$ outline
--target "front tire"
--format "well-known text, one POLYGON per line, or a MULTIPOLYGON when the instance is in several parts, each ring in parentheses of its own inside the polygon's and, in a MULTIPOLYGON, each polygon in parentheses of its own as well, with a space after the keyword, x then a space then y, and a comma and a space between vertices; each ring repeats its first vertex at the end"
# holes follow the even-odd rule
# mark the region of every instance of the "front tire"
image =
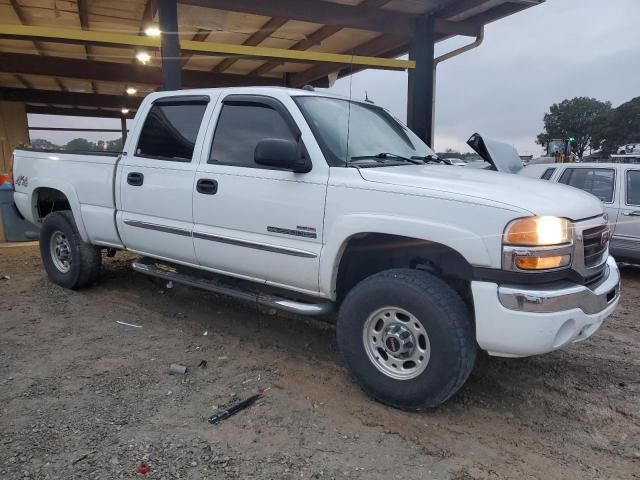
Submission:
POLYGON ((71 212, 67 211, 58 211, 47 215, 43 222, 40 234, 40 253, 46 271, 50 280, 59 285, 69 289, 78 289, 88 286, 96 280, 99 274, 101 265, 101 257, 100 250, 96 247, 82 241, 71 212))
POLYGON ((373 398, 383 403, 406 410, 422 410, 436 407, 446 401, 460 389, 472 371, 476 356, 475 334, 471 315, 459 295, 443 281, 426 272, 406 269, 395 269, 379 273, 365 279, 353 288, 342 304, 337 320, 337 339, 340 352, 349 371, 359 385, 373 398))

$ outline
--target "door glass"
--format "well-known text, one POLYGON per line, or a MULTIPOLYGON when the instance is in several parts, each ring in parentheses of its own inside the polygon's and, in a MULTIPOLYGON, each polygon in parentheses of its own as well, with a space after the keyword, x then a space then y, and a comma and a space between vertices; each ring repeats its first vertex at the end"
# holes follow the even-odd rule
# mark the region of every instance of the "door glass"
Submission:
POLYGON ((636 206, 640 206, 640 170, 630 170, 627 172, 626 187, 626 204, 636 206))
POLYGON ((190 102, 185 103, 157 104, 152 106, 146 118, 141 132, 136 151, 137 156, 149 157, 164 160, 190 162, 192 158, 196 139, 204 114, 207 104, 203 102, 190 102))
POLYGON ((541 177, 541 179, 549 180, 555 171, 557 169, 553 168, 549 168, 545 170, 541 177))
POLYGON ((581 189, 594 195, 604 202, 609 203, 613 201, 615 171, 613 169, 593 168, 567 168, 560 177, 559 182, 571 186, 581 189))
POLYGON ((262 140, 268 138, 284 139, 292 141, 296 140, 289 126, 279 112, 263 104, 224 104, 216 128, 212 147, 208 163, 215 163, 245 167, 266 168, 254 163, 254 154, 257 144, 262 140))

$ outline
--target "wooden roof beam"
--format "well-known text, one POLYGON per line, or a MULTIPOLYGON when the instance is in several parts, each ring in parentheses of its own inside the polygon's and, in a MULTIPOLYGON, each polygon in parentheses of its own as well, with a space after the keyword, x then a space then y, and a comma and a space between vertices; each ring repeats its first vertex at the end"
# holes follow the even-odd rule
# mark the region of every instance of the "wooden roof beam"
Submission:
MULTIPOLYGON (((81 28, 84 30, 88 30, 90 29, 89 25, 88 0, 77 0, 77 5, 80 23, 81 28)), ((85 51, 86 56, 88 60, 94 60, 95 58, 92 53, 90 45, 84 45, 85 51)), ((97 88, 96 84, 92 80, 91 84, 92 92, 97 93, 97 88)))
POLYGON ((157 13, 158 9, 158 0, 146 0, 145 6, 141 23, 139 29, 138 35, 145 35, 145 29, 152 24, 154 18, 157 13))
MULTIPOLYGON (((281 17, 273 17, 265 23, 262 27, 243 42, 243 45, 250 46, 256 46, 258 45, 286 23, 289 19, 281 17)), ((233 58, 226 58, 210 71, 216 73, 222 73, 234 64, 238 60, 233 58)))
MULTIPOLYGON (((292 46, 290 48, 294 50, 307 50, 313 46, 317 45, 341 30, 343 28, 333 25, 325 25, 292 46)), ((250 75, 264 75, 284 63, 275 61, 265 63, 253 71, 250 75)), ((358 5, 373 8, 378 8, 389 2, 389 0, 364 0, 358 5)))
MULTIPOLYGON (((181 45, 181 51, 205 55, 263 59, 268 60, 282 60, 301 63, 330 63, 360 66, 372 68, 401 70, 414 67, 414 62, 407 60, 402 60, 358 55, 354 53, 339 54, 311 51, 300 51, 278 48, 258 47, 209 42, 183 41, 181 45)), ((160 47, 160 39, 155 38, 108 32, 99 32, 47 27, 24 26, 0 24, 0 38, 6 38, 28 40, 41 40, 51 42, 78 44, 90 44, 129 49, 139 47, 157 51, 160 47)))
MULTIPOLYGON (((406 36, 411 36, 418 16, 361 5, 354 6, 318 0, 311 1, 287 0, 184 0, 177 0, 183 4, 272 17, 280 17, 285 16, 289 19, 324 24, 344 28, 352 28, 406 36)), ((434 25, 436 33, 445 34, 475 35, 478 30, 478 26, 464 22, 451 22, 437 18, 434 25)))
POLYGON ((135 111, 131 110, 125 115, 119 110, 94 109, 72 108, 68 108, 45 106, 37 106, 26 104, 26 113, 31 114, 61 115, 72 116, 107 118, 120 118, 124 117, 130 119, 134 118, 135 114, 135 111))
MULTIPOLYGON (((161 72, 160 68, 147 65, 84 60, 78 59, 10 53, 0 53, 0 72, 17 74, 55 76, 109 82, 144 84, 158 86, 161 82, 161 72)), ((233 86, 264 85, 281 85, 281 81, 277 79, 265 78, 251 78, 245 75, 226 74, 213 74, 208 72, 185 69, 182 73, 184 86, 190 88, 224 87, 233 86)))
POLYGON ((110 95, 90 93, 65 92, 49 90, 39 90, 29 89, 0 87, 0 100, 7 101, 15 101, 27 103, 39 103, 61 105, 112 108, 123 108, 136 109, 142 100, 142 98, 123 95, 110 95))

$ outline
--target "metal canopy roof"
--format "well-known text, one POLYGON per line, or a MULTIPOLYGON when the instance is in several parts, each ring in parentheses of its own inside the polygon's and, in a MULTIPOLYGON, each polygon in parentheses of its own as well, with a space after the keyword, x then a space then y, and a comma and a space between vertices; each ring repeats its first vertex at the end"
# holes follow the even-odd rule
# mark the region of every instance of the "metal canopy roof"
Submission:
MULTIPOLYGON (((362 68, 411 68, 413 62, 381 60, 394 58, 408 51, 410 39, 419 20, 427 15, 434 18, 435 41, 458 35, 476 36, 483 25, 538 4, 545 0, 178 0, 178 20, 183 84, 186 88, 240 85, 280 85, 301 86, 308 83, 326 84, 329 74, 345 75, 362 68)), ((121 116, 120 108, 135 109, 141 97, 161 86, 159 39, 145 36, 145 28, 158 25, 158 0, 0 0, 0 99, 25 101, 30 112, 49 113, 97 114, 103 116, 121 116), (134 58, 141 49, 149 52, 151 59, 145 66, 134 58), (125 95, 126 87, 136 87, 136 95, 125 95)))

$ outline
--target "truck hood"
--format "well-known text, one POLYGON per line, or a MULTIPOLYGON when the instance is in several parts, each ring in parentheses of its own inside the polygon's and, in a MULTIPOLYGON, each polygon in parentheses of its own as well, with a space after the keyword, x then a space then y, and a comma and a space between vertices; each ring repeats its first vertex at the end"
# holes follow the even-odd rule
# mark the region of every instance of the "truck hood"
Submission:
POLYGON ((475 132, 466 143, 487 162, 492 165, 495 170, 508 173, 517 173, 524 167, 516 149, 512 146, 505 143, 484 137, 475 132))
POLYGON ((576 220, 597 216, 603 213, 603 205, 596 197, 575 188, 542 180, 512 174, 466 167, 439 165, 403 165, 359 169, 362 178, 366 181, 375 183, 415 188, 418 192, 423 191, 425 195, 432 195, 436 192, 461 195, 479 200, 489 200, 517 209, 524 210, 536 215, 554 215, 576 220))

